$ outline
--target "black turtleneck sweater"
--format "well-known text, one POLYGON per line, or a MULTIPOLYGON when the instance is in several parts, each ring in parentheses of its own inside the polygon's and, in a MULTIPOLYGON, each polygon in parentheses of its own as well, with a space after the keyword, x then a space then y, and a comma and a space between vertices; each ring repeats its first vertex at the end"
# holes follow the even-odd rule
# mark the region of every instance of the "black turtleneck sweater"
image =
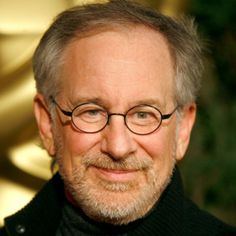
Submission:
POLYGON ((160 200, 148 215, 142 219, 132 222, 127 225, 119 226, 96 222, 90 219, 79 210, 70 205, 65 198, 63 182, 58 174, 53 177, 46 185, 27 206, 13 216, 6 218, 5 222, 5 226, 0 232, 0 236, 13 236, 17 235, 32 236, 70 236, 79 235, 83 236, 92 235, 99 235, 103 236, 107 235, 122 236, 128 235, 143 236, 161 235, 176 236, 199 236, 236 235, 236 229, 227 225, 211 215, 201 210, 193 203, 184 196, 182 184, 178 169, 175 170, 172 180, 162 195, 160 200))

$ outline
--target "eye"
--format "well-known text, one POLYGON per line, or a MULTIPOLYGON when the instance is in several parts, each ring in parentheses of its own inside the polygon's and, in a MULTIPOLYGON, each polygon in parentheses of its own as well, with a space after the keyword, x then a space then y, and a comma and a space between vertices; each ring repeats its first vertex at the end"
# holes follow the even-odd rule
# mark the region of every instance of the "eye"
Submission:
POLYGON ((95 109, 97 110, 93 109, 86 109, 82 111, 80 111, 80 113, 78 115, 81 119, 89 121, 90 120, 98 120, 103 119, 104 115, 104 111, 103 110, 95 109))
POLYGON ((145 111, 139 111, 134 113, 132 118, 133 122, 137 124, 144 125, 152 124, 152 123, 157 121, 157 119, 154 113, 145 111))
POLYGON ((135 115, 138 119, 146 119, 151 118, 149 117, 153 115, 151 114, 149 114, 151 113, 140 111, 142 112, 136 112, 135 115))
POLYGON ((160 115, 158 111, 154 108, 153 107, 144 105, 145 106, 139 106, 135 107, 128 112, 127 116, 128 122, 132 123, 133 125, 144 126, 154 125, 160 121, 160 115))
POLYGON ((74 118, 75 119, 88 123, 93 123, 102 121, 105 119, 106 119, 107 114, 105 110, 99 106, 86 104, 87 105, 82 105, 76 108, 73 114, 74 118))
POLYGON ((86 115, 91 116, 97 116, 101 113, 100 112, 99 110, 90 110, 82 112, 86 115))

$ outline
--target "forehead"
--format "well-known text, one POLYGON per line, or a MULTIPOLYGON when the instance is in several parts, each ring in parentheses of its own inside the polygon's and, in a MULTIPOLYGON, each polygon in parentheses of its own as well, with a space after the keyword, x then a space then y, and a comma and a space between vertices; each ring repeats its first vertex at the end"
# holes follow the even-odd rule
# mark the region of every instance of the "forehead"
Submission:
POLYGON ((173 84, 174 74, 173 63, 168 45, 164 37, 159 33, 145 27, 140 27, 125 29, 113 30, 99 33, 94 35, 73 41, 67 46, 64 52, 64 62, 61 75, 61 79, 64 95, 69 98, 72 102, 83 97, 96 97, 109 100, 109 102, 122 103, 122 99, 129 103, 136 99, 151 99, 155 97, 160 100, 173 95, 173 84))

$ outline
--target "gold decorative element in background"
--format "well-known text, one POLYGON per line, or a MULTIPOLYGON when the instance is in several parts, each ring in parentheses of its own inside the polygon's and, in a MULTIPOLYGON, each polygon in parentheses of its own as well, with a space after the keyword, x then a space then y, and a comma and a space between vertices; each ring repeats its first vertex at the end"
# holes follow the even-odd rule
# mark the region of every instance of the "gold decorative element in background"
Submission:
POLYGON ((44 151, 41 150, 36 144, 37 130, 34 121, 32 109, 32 101, 35 93, 34 82, 31 69, 31 58, 37 44, 42 34, 50 24, 53 17, 61 11, 73 5, 73 1, 44 0, 40 1, 22 0, 1 0, 0 5, 0 224, 3 224, 3 217, 12 213, 21 207, 29 201, 37 190, 50 175, 49 168, 49 159, 44 151), (33 180, 28 181, 29 178, 33 180))

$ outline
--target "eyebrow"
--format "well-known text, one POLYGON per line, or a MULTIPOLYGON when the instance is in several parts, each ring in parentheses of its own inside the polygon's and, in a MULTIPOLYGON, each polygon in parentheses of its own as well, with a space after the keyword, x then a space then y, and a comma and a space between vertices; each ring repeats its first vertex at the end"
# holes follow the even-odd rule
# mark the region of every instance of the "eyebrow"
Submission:
POLYGON ((135 101, 135 103, 133 104, 137 105, 144 104, 156 106, 157 108, 161 108, 165 107, 166 103, 165 102, 161 102, 160 99, 156 98, 146 98, 148 99, 143 99, 135 101))
MULTIPOLYGON (((98 97, 79 97, 72 102, 69 103, 74 107, 84 103, 93 103, 101 106, 105 108, 108 108, 108 102, 104 101, 105 100, 98 97)), ((131 107, 144 104, 149 105, 155 106, 156 107, 160 109, 163 108, 161 109, 165 108, 166 104, 166 102, 161 102, 160 99, 156 98, 148 98, 146 99, 142 99, 134 101, 131 101, 133 102, 129 104, 129 107, 131 107)))
POLYGON ((74 99, 73 103, 71 100, 70 103, 73 107, 74 105, 74 107, 84 103, 92 103, 103 106, 105 107, 105 103, 101 98, 95 97, 79 97, 75 99, 74 99))

